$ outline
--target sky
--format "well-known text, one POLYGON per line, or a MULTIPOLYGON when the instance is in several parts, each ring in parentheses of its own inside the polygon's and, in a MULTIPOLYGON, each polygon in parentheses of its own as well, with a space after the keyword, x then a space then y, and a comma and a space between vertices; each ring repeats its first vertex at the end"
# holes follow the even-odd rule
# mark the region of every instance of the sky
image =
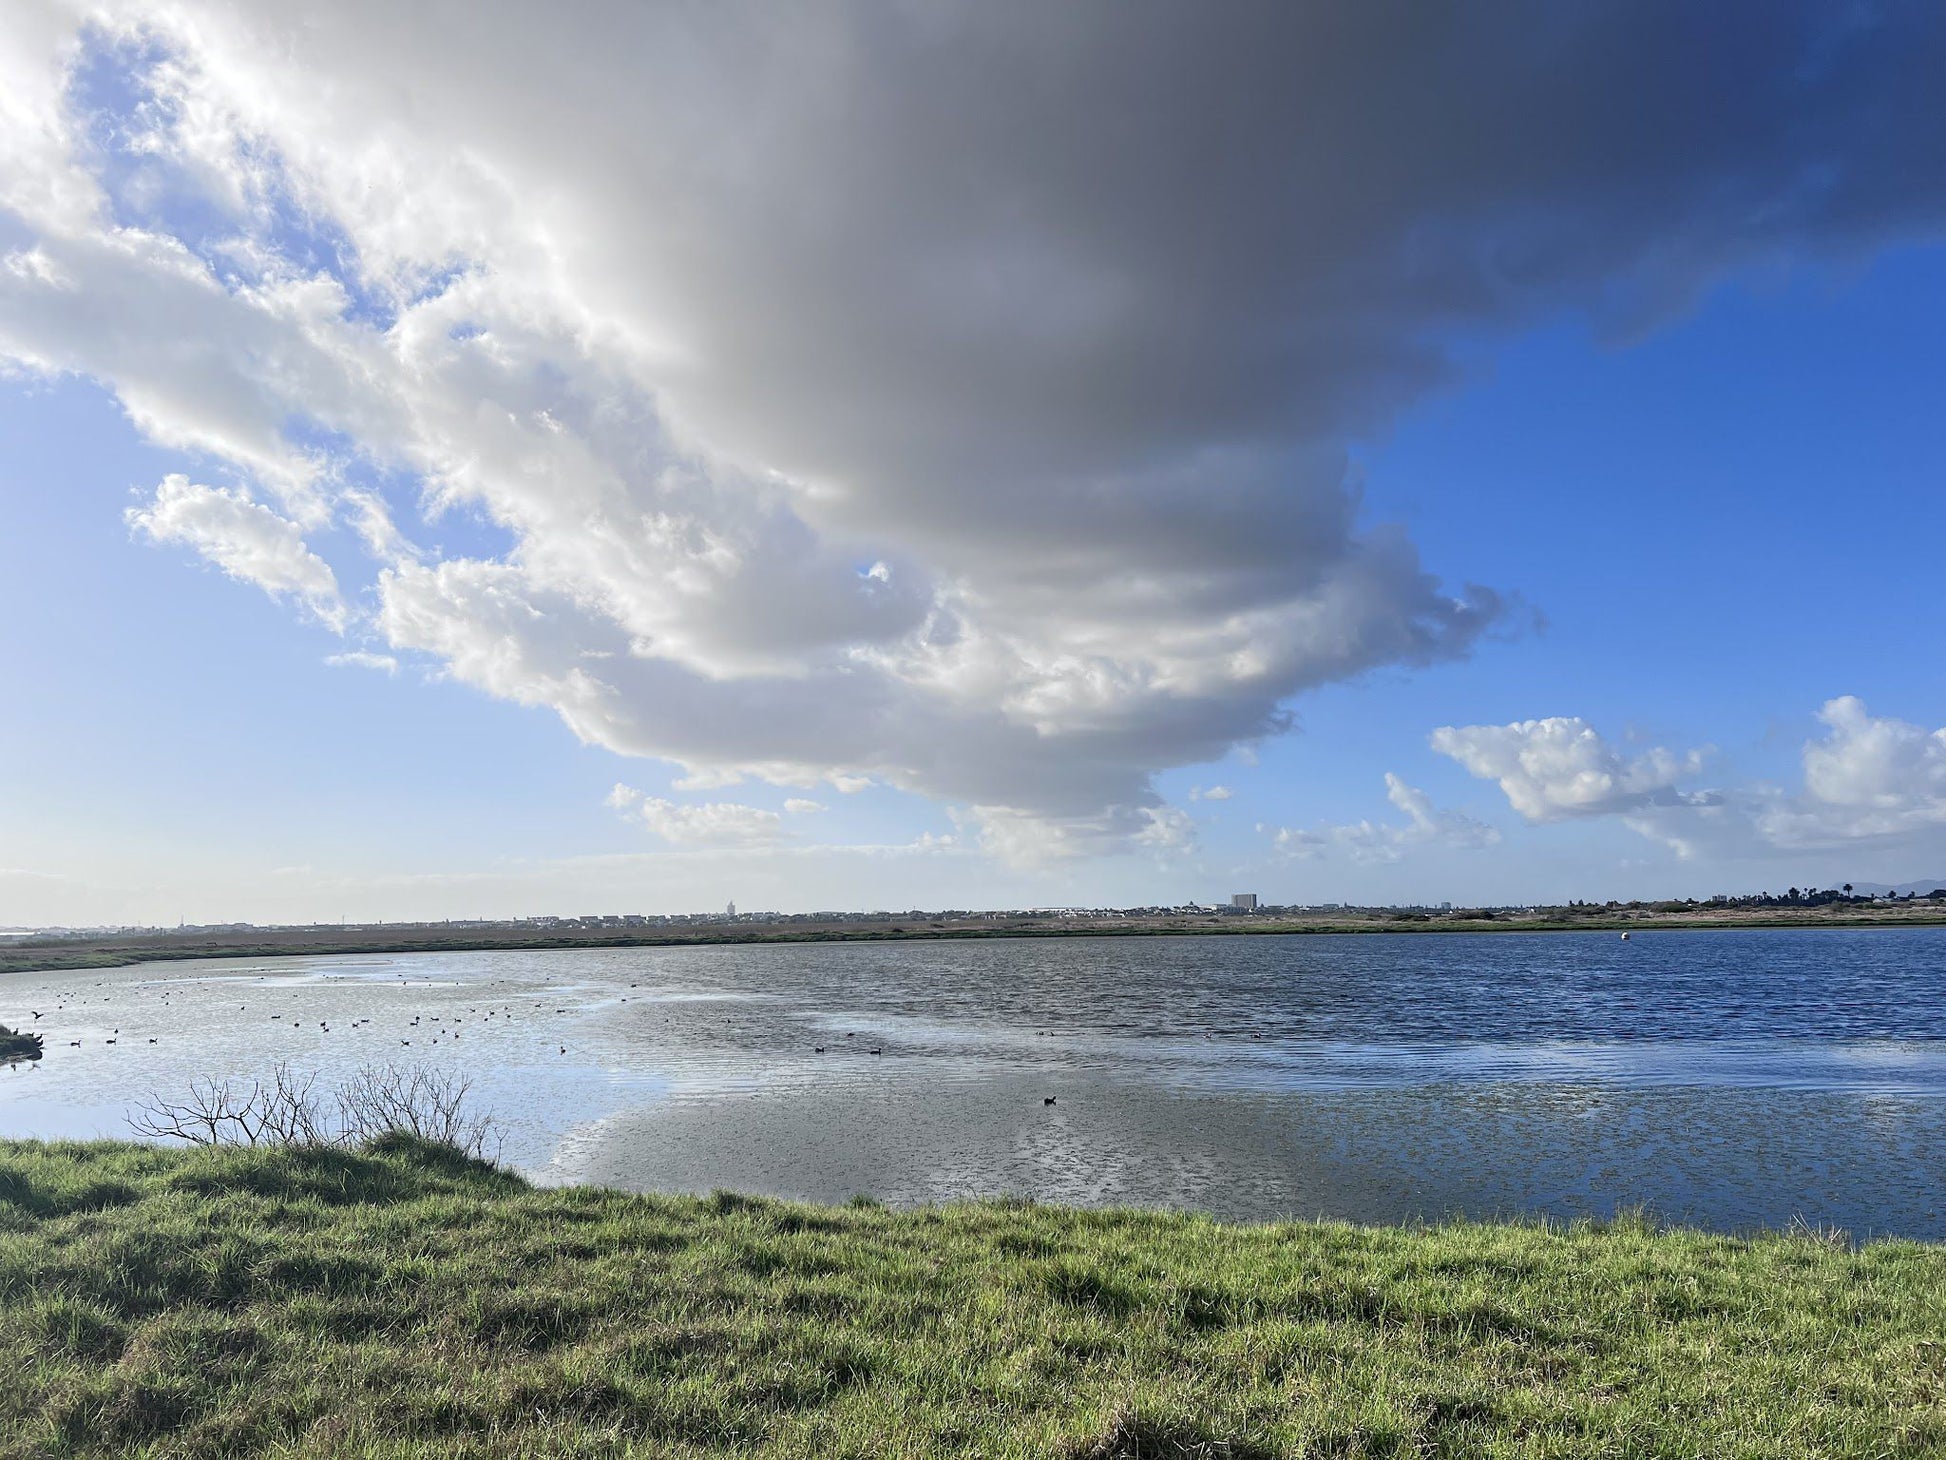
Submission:
POLYGON ((1271 902, 1516 904, 1946 878, 1946 678, 1937 644, 1946 463, 1946 14, 1910 4, 1163 5, 1155 2, 288 5, 271 0, 12 0, 0 39, 0 927, 671 912, 1181 904, 1252 890, 1271 902))

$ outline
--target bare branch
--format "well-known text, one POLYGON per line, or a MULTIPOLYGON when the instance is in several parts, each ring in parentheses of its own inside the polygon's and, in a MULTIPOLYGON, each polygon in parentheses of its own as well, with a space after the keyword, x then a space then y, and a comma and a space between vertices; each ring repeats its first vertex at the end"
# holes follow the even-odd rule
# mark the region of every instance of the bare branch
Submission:
POLYGON ((191 1081, 186 1097, 169 1101, 153 1093, 127 1117, 131 1129, 139 1135, 200 1145, 345 1147, 362 1145, 399 1131, 427 1141, 452 1146, 475 1158, 485 1158, 491 1145, 497 1158, 500 1137, 492 1118, 469 1109, 470 1078, 422 1066, 363 1068, 326 1100, 316 1092, 316 1075, 299 1075, 282 1062, 250 1086, 203 1077, 191 1081))

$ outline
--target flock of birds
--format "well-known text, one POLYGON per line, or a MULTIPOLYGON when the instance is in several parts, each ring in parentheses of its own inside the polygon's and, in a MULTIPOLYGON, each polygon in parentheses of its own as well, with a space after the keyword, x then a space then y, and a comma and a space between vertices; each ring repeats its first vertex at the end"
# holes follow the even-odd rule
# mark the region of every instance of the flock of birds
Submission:
MULTIPOLYGON (((457 1025, 465 1021, 456 1015, 433 1016, 428 1026, 426 1014, 417 1013, 402 1027, 406 1034, 394 1031, 401 1048, 415 1048, 413 1034, 421 1039, 420 1048, 432 1049, 447 1041, 458 1042, 463 1035, 457 1025)), ((503 1027, 511 1026, 516 1018, 514 1003, 466 1006, 465 1016, 478 1019, 483 1026, 495 1019, 503 1020, 503 1027)), ((52 1011, 29 1010, 33 1022, 38 1023, 47 1016, 83 1011, 88 1000, 84 995, 58 991, 52 1011)), ((142 996, 159 989, 163 1008, 171 1007, 172 996, 201 987, 191 979, 176 984, 134 985, 132 991, 142 996)), ((364 1016, 334 1026, 329 1018, 316 1020, 316 1026, 324 1036, 343 1031, 376 1030, 374 1017, 364 1016)), ((274 1012, 268 1016, 271 1023, 299 1029, 308 1027, 311 1021, 292 1013, 274 1012)), ((118 1046, 123 1031, 117 1026, 101 1041, 106 1046, 118 1046)), ((872 1044, 864 1050, 868 1056, 883 1056, 883 1044, 872 1044)), ((828 1044, 815 1044, 813 1053, 824 1056, 831 1048, 828 1044)), ((553 1015, 570 1014, 570 1006, 553 1006, 553 1015)), ((549 1005, 544 1001, 533 1001, 532 1009, 545 1012, 549 1005)), ((559 1056, 570 1054, 568 1044, 556 1044, 559 1056)), ((69 1048, 83 1048, 83 1039, 68 1040, 69 1048)), ((410 987, 406 975, 399 975, 399 987, 410 987)), ((1056 1104, 1055 1096, 1043 1097, 1045 1107, 1056 1104)), ((249 1004, 238 1004, 238 1013, 248 1014, 249 1004)), ((147 1045, 158 1045, 159 1038, 145 1036, 147 1045)), ((844 1034, 846 1040, 858 1039, 856 1030, 844 1034)), ((103 995, 102 1003, 114 1003, 114 995, 103 995)), ((92 986, 96 991, 108 985, 100 980, 92 986)), ((259 986, 268 985, 268 978, 259 978, 259 986)), ((618 1002, 628 1003, 628 996, 622 995, 618 1002)), ((638 984, 630 983, 629 989, 640 989, 638 984)))

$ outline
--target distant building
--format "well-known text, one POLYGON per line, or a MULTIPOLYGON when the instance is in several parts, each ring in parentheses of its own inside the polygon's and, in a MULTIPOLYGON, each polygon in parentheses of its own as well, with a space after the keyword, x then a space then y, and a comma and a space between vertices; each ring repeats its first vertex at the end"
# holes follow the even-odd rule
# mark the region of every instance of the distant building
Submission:
POLYGON ((1259 903, 1258 895, 1254 893, 1237 893, 1232 895, 1230 902, 1232 908, 1240 910, 1251 911, 1257 910, 1259 903))
POLYGON ((735 903, 732 901, 727 904, 726 912, 726 916, 732 918, 737 917, 737 909, 735 903))

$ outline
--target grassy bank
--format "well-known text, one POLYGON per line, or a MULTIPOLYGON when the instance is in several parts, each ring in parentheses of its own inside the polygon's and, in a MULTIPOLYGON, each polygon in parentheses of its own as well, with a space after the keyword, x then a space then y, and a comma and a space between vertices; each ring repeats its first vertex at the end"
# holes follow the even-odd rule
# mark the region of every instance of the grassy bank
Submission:
POLYGON ((1855 1250, 1808 1235, 1739 1240, 1630 1224, 1567 1229, 1469 1224, 1415 1231, 1323 1225, 1236 1227, 1188 1217, 988 1204, 915 1212, 539 1189, 438 1148, 398 1140, 377 1151, 174 1151, 119 1145, 0 1144, 0 1455, 136 1454, 1082 1456, 1884 1456, 1946 1453, 1946 1248, 1890 1241, 1855 1250))

